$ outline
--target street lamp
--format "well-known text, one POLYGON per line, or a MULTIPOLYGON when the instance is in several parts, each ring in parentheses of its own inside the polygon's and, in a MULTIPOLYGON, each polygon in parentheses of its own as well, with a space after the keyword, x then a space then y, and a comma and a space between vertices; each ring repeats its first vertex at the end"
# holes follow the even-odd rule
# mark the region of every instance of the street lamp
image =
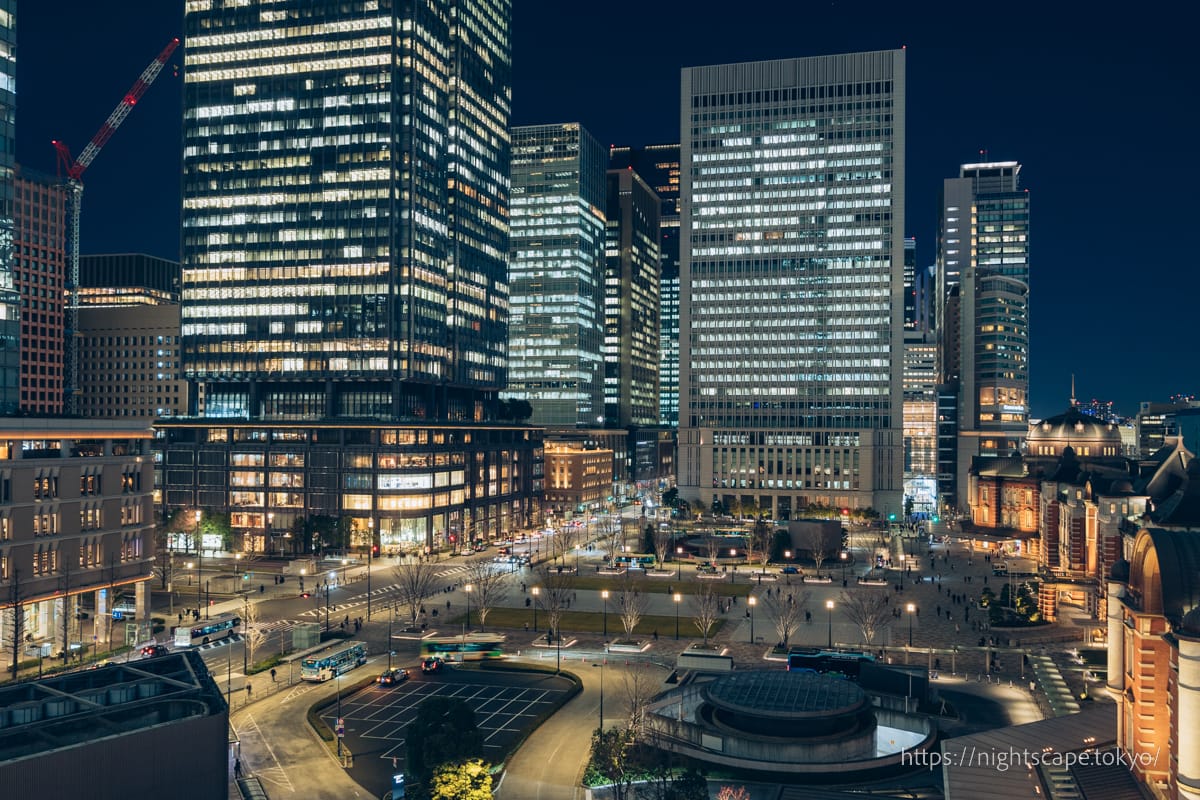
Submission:
POLYGON ((470 595, 473 588, 472 584, 464 584, 464 591, 466 595, 466 617, 464 623, 463 632, 465 637, 466 632, 470 625, 470 595))
POLYGON ((749 606, 750 628, 750 643, 753 644, 755 640, 754 633, 754 609, 757 602, 756 598, 753 596, 749 596, 747 601, 749 606))
POLYGON ((535 586, 530 589, 531 593, 533 596, 533 629, 536 634, 538 630, 537 617, 537 609, 540 592, 540 588, 535 586))
POLYGON ((846 574, 846 569, 848 558, 848 554, 846 550, 841 550, 840 557, 842 568, 842 578, 843 586, 845 587, 847 583, 846 574))
POLYGON ((681 579, 681 569, 682 557, 684 549, 681 545, 676 548, 677 572, 677 580, 681 579))
POLYGON ((606 659, 602 658, 600 664, 593 664, 594 667, 600 667, 600 692, 599 715, 599 729, 603 731, 604 690, 604 664, 606 659))
POLYGON ((196 537, 198 558, 197 565, 197 603, 198 609, 201 604, 201 581, 202 569, 203 547, 203 538, 201 530, 202 511, 198 509, 195 511, 196 527, 196 537))
POLYGON ((832 611, 834 607, 834 601, 831 599, 826 601, 825 605, 827 610, 828 632, 828 647, 832 649, 832 611))
POLYGON ((603 621, 603 635, 606 642, 607 640, 607 602, 610 595, 609 590, 602 590, 601 594, 603 599, 604 606, 603 621))
POLYGON ((906 610, 908 614, 908 646, 911 648, 913 644, 912 631, 912 625, 914 613, 916 608, 914 603, 909 602, 906 606, 906 610))
POLYGON ((188 561, 190 562, 186 562, 186 567, 188 571, 188 586, 192 585, 192 581, 193 575, 192 571, 195 566, 194 562, 188 561))
POLYGON ((368 519, 369 536, 368 551, 367 582, 367 607, 366 612, 368 622, 371 618, 371 604, 372 600, 371 591, 371 573, 372 559, 375 546, 374 527, 374 517, 368 519))
POLYGON ((682 595, 679 593, 674 593, 673 598, 675 605, 675 639, 679 641, 679 609, 682 599, 682 595))

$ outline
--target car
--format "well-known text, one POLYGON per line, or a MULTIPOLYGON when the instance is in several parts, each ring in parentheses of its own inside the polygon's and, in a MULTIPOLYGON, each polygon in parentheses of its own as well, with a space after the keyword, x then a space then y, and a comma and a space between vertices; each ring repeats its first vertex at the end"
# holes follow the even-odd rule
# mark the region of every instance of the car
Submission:
POLYGON ((715 566, 711 564, 698 564, 697 567, 697 572, 711 574, 718 572, 715 566))
POLYGON ((473 555, 475 551, 470 548, 466 548, 460 551, 460 555, 464 556, 468 556, 473 555))
POLYGON ((141 648, 140 653, 142 658, 150 658, 169 654, 168 648, 164 645, 160 644, 150 644, 141 648))
POLYGON ((409 675, 408 670, 401 668, 393 668, 384 671, 378 676, 377 681, 378 685, 383 686, 392 686, 403 682, 408 679, 409 675))
POLYGON ((781 568, 780 573, 785 574, 792 575, 799 574, 799 570, 797 567, 788 565, 781 568))
POLYGON ((436 656, 433 657, 425 658, 421 664, 421 669, 423 673, 432 673, 441 671, 444 664, 443 658, 436 656))

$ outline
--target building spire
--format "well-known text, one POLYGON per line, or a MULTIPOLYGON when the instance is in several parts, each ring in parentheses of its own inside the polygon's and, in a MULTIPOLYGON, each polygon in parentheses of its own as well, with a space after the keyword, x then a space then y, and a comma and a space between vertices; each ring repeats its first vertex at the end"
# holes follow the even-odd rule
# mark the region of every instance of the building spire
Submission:
POLYGON ((1075 376, 1072 372, 1071 379, 1071 388, 1070 407, 1074 409, 1077 405, 1075 383, 1075 376))

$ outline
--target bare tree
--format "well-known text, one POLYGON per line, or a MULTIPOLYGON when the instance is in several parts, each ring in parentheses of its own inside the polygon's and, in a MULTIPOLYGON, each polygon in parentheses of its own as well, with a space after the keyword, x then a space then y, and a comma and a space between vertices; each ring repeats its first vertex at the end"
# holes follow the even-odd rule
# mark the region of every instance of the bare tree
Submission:
POLYGON ((506 580, 506 573, 498 569, 496 564, 485 558, 468 561, 464 580, 472 587, 470 593, 472 603, 478 611, 480 629, 484 628, 487 616, 507 595, 509 586, 506 580))
POLYGON ((658 525, 655 529, 653 536, 654 549, 660 570, 665 562, 666 556, 670 553, 671 547, 674 540, 674 531, 669 527, 658 525))
POLYGON ((622 525, 619 518, 614 519, 612 515, 605 517, 602 523, 601 535, 603 540, 603 545, 606 549, 608 558, 611 561, 615 560, 616 556, 620 552, 621 540, 623 533, 622 525))
POLYGON ((574 591, 571 576, 564 574, 547 564, 539 564, 534 572, 538 592, 534 596, 537 604, 548 616, 550 630, 557 636, 561 635, 559 626, 562 616, 574 591))
POLYGON ((556 532, 555 538, 565 562, 565 556, 577 547, 582 537, 582 528, 568 525, 563 527, 556 532))
POLYGON ((627 717, 626 728, 634 742, 643 742, 646 734, 646 721, 649 705, 659 692, 661 684, 654 671, 654 667, 645 661, 630 666, 622 675, 622 694, 627 706, 627 717))
POLYGON ((852 593, 843 591, 840 597, 840 606, 846 617, 857 626, 865 643, 871 644, 876 633, 885 629, 892 624, 893 618, 889 604, 887 592, 883 590, 860 590, 852 593))
POLYGON ((621 590, 616 599, 617 609, 627 638, 632 638, 635 630, 645 613, 647 605, 647 595, 636 588, 628 572, 626 571, 621 590))
POLYGON ((4 622, 3 629, 6 633, 6 640, 4 644, 10 646, 12 662, 10 669, 13 681, 16 679, 21 657, 21 646, 25 637, 25 619, 26 615, 19 568, 14 568, 9 591, 9 596, 5 598, 7 607, 2 610, 7 618, 4 622))
POLYGON ((804 614, 811 597, 811 592, 806 590, 797 594, 789 593, 784 596, 782 591, 776 591, 765 597, 759 599, 764 606, 778 636, 779 646, 786 648, 791 638, 799 628, 800 620, 804 618, 804 614))
POLYGON ((247 597, 243 597, 242 632, 243 646, 245 647, 247 660, 250 665, 254 665, 256 658, 256 653, 265 643, 269 635, 261 622, 260 610, 257 603, 251 603, 247 597))
POLYGON ((822 523, 813 523, 806 532, 805 540, 809 547, 811 556, 815 563, 815 567, 818 574, 824 561, 829 556, 830 550, 836 547, 837 542, 833 526, 828 526, 822 523))
POLYGON ((746 538, 747 546, 747 562, 759 561, 764 573, 770 560, 773 537, 772 527, 766 520, 758 519, 746 538))
POLYGON ((707 645, 710 632, 720 618, 720 598, 716 593, 711 582, 705 581, 700 584, 697 591, 689 597, 689 603, 691 607, 693 622, 704 638, 704 644, 707 645))
POLYGON ((706 537, 703 542, 703 547, 706 557, 710 563, 715 564, 721 553, 721 539, 715 535, 714 531, 709 530, 706 537))
POLYGON ((392 567, 392 573, 396 580, 397 604, 406 608, 411 623, 415 624, 419 610, 425 598, 433 593, 438 582, 438 573, 441 568, 428 560, 408 560, 392 567))

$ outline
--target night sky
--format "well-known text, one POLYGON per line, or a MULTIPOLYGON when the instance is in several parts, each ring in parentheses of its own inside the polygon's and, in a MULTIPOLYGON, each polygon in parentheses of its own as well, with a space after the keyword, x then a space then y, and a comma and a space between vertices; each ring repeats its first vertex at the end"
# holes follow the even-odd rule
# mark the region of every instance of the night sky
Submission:
MULTIPOLYGON (((919 265, 933 264, 940 182, 985 151, 992 160, 1018 160, 1032 199, 1032 400, 1036 417, 1060 412, 1066 405, 1074 372, 1080 399, 1112 399, 1125 414, 1136 412, 1137 402, 1200 390, 1193 348, 1200 293, 1196 248, 1185 244, 1198 229, 1197 74, 1183 4, 1151 3, 1120 6, 1050 1, 993 3, 802 2, 678 2, 614 0, 592 6, 570 0, 514 0, 514 124, 580 121, 603 143, 640 144, 678 141, 679 67, 906 47, 908 73, 907 234, 917 236, 919 265)), ((147 64, 182 27, 180 0, 20 0, 18 12, 18 159, 26 167, 54 173, 53 138, 62 138, 78 154, 147 64)), ((85 175, 83 253, 139 251, 178 258, 181 88, 179 52, 85 175)))

